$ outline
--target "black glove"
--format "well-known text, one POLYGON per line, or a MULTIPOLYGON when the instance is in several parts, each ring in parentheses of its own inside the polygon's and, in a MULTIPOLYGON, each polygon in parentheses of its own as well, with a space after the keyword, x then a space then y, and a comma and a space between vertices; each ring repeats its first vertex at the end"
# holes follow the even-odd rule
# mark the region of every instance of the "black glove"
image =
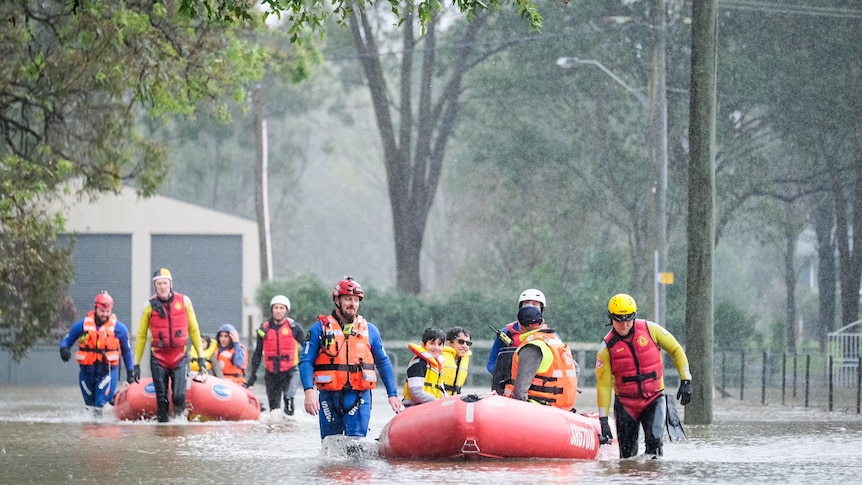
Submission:
POLYGON ((140 370, 140 365, 134 365, 133 371, 132 378, 135 382, 139 382, 141 373, 140 370))
POLYGON ((203 357, 201 357, 197 359, 198 367, 199 365, 199 371, 197 372, 205 374, 207 373, 207 369, 206 362, 207 364, 207 359, 203 357))
POLYGON ((60 350, 60 355, 63 362, 66 362, 70 360, 71 356, 71 352, 69 348, 67 347, 62 347, 58 350, 60 350))
POLYGON ((136 376, 135 378, 135 373, 134 369, 132 370, 128 370, 127 368, 127 383, 131 384, 132 383, 137 381, 136 376))
POLYGON ((692 391, 691 382, 688 380, 682 380, 676 398, 680 401, 681 405, 685 406, 691 402, 692 395, 692 391))
POLYGON ((613 440, 613 436, 608 421, 608 417, 600 417, 601 434, 600 439, 600 444, 609 444, 613 440))

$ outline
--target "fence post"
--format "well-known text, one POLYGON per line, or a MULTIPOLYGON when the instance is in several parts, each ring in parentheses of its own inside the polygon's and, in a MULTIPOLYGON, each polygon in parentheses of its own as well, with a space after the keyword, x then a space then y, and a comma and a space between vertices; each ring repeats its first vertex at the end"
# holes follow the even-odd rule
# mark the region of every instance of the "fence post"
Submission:
POLYGON ((797 360, 798 354, 794 353, 793 358, 793 376, 792 397, 795 399, 797 396, 797 378, 798 358, 797 360))
POLYGON ((741 353, 741 364, 740 387, 740 401, 744 401, 744 392, 745 370, 745 352, 744 349, 741 353))
POLYGON ((857 414, 860 414, 860 404, 862 404, 862 355, 859 355, 858 358, 856 373, 857 380, 856 397, 856 410, 857 414))
POLYGON ((782 405, 785 405, 786 387, 786 373, 787 355, 784 351, 782 358, 782 378, 781 401, 782 405))
POLYGON ((768 358, 766 349, 763 351, 762 366, 762 376, 761 399, 761 404, 765 404, 766 392, 767 368, 767 362, 768 358))
POLYGON ((810 378, 810 354, 806 354, 805 375, 805 391, 804 406, 806 409, 809 405, 810 378))
POLYGON ((726 382, 726 356, 727 352, 723 351, 721 355, 721 377, 722 397, 728 396, 726 382))
POLYGON ((830 355, 828 358, 828 410, 829 412, 833 411, 833 407, 834 403, 833 394, 834 390, 833 383, 833 356, 830 355))

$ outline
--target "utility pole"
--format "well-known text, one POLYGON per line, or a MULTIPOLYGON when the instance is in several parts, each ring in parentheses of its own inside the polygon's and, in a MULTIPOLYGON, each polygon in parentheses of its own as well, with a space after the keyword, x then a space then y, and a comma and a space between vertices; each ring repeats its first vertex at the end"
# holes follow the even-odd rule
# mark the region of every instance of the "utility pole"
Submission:
POLYGON ((655 38, 653 53, 653 72, 651 78, 650 108, 653 134, 652 157, 655 163, 655 220, 656 226, 654 234, 656 238, 654 262, 653 283, 655 321, 662 325, 666 325, 667 312, 666 305, 666 285, 670 283, 663 275, 668 275, 668 247, 667 228, 668 224, 667 207, 668 173, 668 129, 666 72, 667 68, 666 52, 667 36, 667 8, 665 0, 655 0, 651 15, 655 38))
POLYGON ((715 141, 716 119, 717 23, 718 0, 699 0, 692 3, 691 88, 689 141, 690 148, 687 238, 688 242, 686 298, 686 348, 692 375, 693 397, 685 412, 685 422, 693 424, 711 424, 713 415, 714 359, 714 280, 715 216, 715 141))
POLYGON ((270 222, 268 202, 268 153, 266 120, 263 114, 263 106, 259 85, 252 90, 252 105, 255 123, 256 158, 255 169, 255 205, 257 216, 259 240, 261 281, 267 282, 272 278, 272 262, 270 222))

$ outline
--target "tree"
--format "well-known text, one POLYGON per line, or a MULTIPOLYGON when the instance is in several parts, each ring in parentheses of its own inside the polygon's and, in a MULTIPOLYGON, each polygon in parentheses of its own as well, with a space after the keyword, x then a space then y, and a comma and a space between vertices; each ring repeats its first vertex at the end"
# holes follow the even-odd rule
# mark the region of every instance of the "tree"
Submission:
POLYGON ((464 27, 450 58, 438 57, 438 41, 444 35, 440 25, 434 23, 421 35, 417 35, 412 2, 408 2, 406 9, 402 11, 406 18, 401 30, 402 39, 397 78, 397 89, 391 89, 387 69, 382 60, 382 37, 386 29, 378 27, 364 6, 357 8, 348 20, 369 90, 382 143, 389 198, 393 215, 397 289, 414 294, 421 292, 420 257, 429 213, 440 181, 447 145, 454 132, 462 101, 460 97, 465 74, 503 46, 477 51, 474 46, 489 19, 488 15, 480 14, 464 27), (414 107, 414 89, 418 90, 418 104, 414 107))
POLYGON ((260 51, 236 37, 241 25, 216 25, 196 21, 159 2, 22 1, 4 2, 0 10, 4 24, 0 37, 0 207, 0 344, 20 360, 36 341, 47 334, 58 315, 64 289, 73 276, 69 258, 70 250, 53 246, 57 235, 63 229, 63 216, 45 209, 73 189, 79 197, 97 197, 100 193, 118 191, 123 184, 134 184, 142 196, 152 195, 167 174, 164 146, 144 135, 137 123, 146 114, 161 124, 175 115, 193 116, 199 103, 209 103, 214 114, 223 116, 225 93, 242 94, 243 83, 260 75, 262 59, 260 51), (73 176, 82 182, 75 189, 65 183, 73 176))

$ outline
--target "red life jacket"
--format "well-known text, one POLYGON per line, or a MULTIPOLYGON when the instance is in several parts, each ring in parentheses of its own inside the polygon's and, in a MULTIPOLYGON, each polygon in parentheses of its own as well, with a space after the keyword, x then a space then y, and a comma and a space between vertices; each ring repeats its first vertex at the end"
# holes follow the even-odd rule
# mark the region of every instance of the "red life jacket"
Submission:
POLYGON ((613 331, 608 332, 604 340, 609 351, 611 370, 615 380, 615 389, 618 396, 624 398, 635 398, 649 400, 661 392, 661 386, 663 374, 663 366, 660 349, 651 337, 646 320, 635 320, 632 330, 629 336, 622 338, 613 331))
POLYGON ((292 326, 293 320, 288 318, 280 325, 276 325, 272 319, 265 321, 258 331, 258 335, 263 338, 263 353, 266 369, 269 373, 276 372, 285 372, 295 367, 298 361, 298 355, 299 349, 294 335, 292 326))
POLYGON ((106 362, 112 366, 118 365, 120 358, 120 341, 114 334, 117 318, 112 313, 108 321, 97 327, 94 316, 96 312, 90 311, 83 320, 83 333, 78 340, 78 350, 76 354, 76 361, 81 365, 91 365, 97 362, 106 362))
POLYGON ((153 296, 150 301, 152 309, 150 316, 149 327, 151 335, 151 348, 152 354, 162 366, 168 369, 175 369, 185 355, 185 351, 189 336, 189 323, 184 302, 184 295, 174 292, 172 298, 167 301, 162 301, 157 296, 153 296))
POLYGON ((320 349, 314 364, 314 381, 319 390, 340 391, 347 387, 357 391, 375 388, 377 378, 374 365, 374 360, 371 348, 367 323, 362 316, 357 316, 352 326, 352 330, 349 335, 345 335, 343 330, 339 323, 331 316, 319 315, 319 322, 322 328, 320 349))
MULTIPOLYGON (((241 367, 237 367, 233 362, 233 358, 235 353, 235 348, 232 346, 224 349, 219 348, 217 352, 217 358, 221 364, 222 370, 222 374, 225 378, 233 381, 239 384, 243 384, 245 381, 244 377, 245 373, 244 371, 247 366, 248 360, 248 353, 246 348, 245 357, 241 367)), ((238 344, 245 350, 245 345, 241 343, 238 344)))
POLYGON ((509 324, 505 327, 505 333, 511 338, 512 342, 510 346, 515 348, 519 347, 522 343, 520 326, 518 321, 514 321, 509 324))

